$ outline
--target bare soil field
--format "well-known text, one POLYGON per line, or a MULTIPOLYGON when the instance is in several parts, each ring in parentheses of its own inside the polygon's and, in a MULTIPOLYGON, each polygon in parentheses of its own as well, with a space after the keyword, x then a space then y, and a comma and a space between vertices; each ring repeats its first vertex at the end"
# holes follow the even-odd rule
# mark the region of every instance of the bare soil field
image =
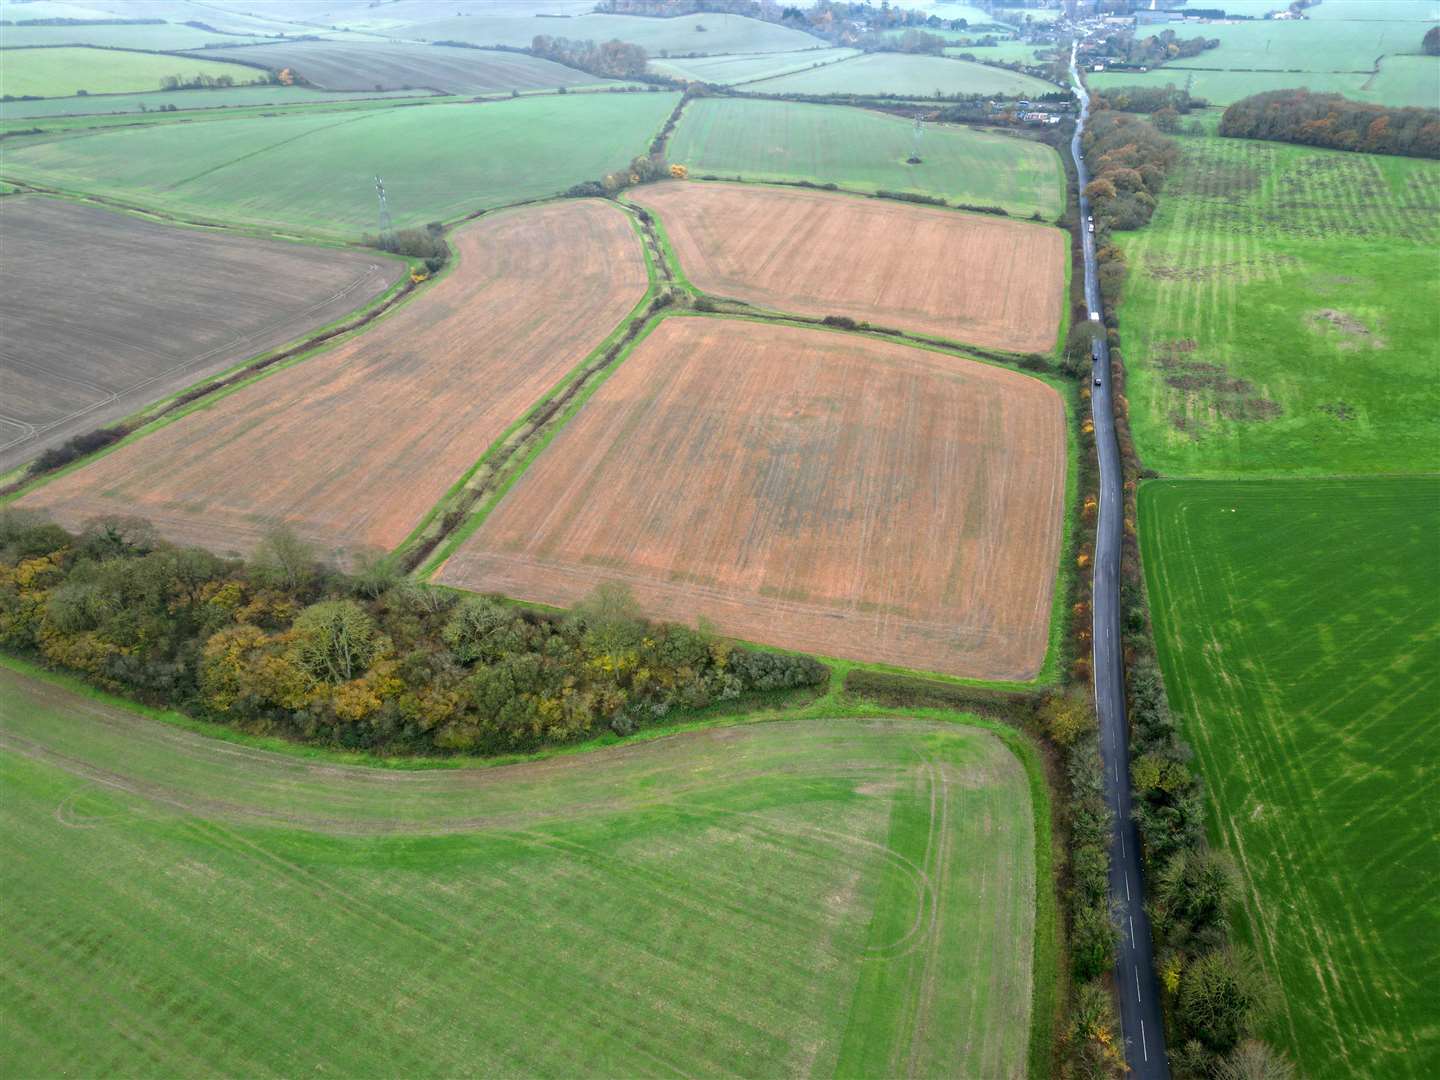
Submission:
POLYGON ((1062 312, 1066 235, 1054 227, 888 201, 749 185, 689 182, 652 185, 636 191, 631 198, 659 214, 688 276, 701 290, 771 308, 812 315, 834 314, 963 342, 1021 352, 1048 351, 1054 346, 1062 312))
POLYGON ((487 216, 453 235, 460 263, 443 279, 342 345, 251 384, 25 496, 20 505, 47 510, 70 527, 100 513, 138 514, 149 519, 170 539, 226 552, 248 552, 268 529, 281 522, 341 559, 363 549, 393 549, 502 432, 605 338, 644 294, 648 281, 640 243, 624 213, 600 201, 568 201, 487 216))
POLYGON ((444 584, 567 606, 604 581, 627 583, 650 616, 683 621, 706 617, 724 634, 783 647, 977 678, 1018 680, 1033 677, 1043 664, 1060 545, 1066 471, 1066 429, 1061 397, 1044 383, 1010 371, 916 348, 832 332, 705 317, 671 317, 658 325, 560 433, 436 576, 444 584))
POLYGON ((15 196, 0 201, 0 326, 0 471, 8 470, 75 435, 108 424, 199 379, 300 336, 359 307, 389 287, 404 270, 403 262, 371 252, 345 251, 174 227, 96 208, 35 196, 15 196))

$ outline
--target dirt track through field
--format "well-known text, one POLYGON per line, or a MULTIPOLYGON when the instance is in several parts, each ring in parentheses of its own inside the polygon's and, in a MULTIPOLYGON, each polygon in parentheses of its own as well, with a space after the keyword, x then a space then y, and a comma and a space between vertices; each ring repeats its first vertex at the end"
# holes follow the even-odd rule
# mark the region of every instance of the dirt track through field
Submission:
POLYGON ((795 649, 986 679, 1027 679, 1043 664, 1060 542, 1066 470, 1065 420, 1060 396, 1038 380, 946 355, 839 333, 702 317, 679 317, 663 321, 582 409, 436 576, 444 584, 567 606, 606 580, 629 584, 650 616, 689 622, 702 615, 728 635, 795 649))
POLYGON ((393 549, 500 434, 618 325, 647 289, 647 276, 639 241, 624 213, 599 201, 569 201, 485 217, 455 234, 460 264, 445 278, 356 337, 327 352, 252 384, 26 496, 21 505, 50 512, 72 528, 95 514, 116 513, 144 515, 174 542, 199 544, 221 552, 249 552, 268 529, 280 522, 342 558, 364 548, 393 549))
POLYGON ((400 277, 404 264, 374 252, 346 251, 180 227, 31 194, 0 200, 0 326, 0 471, 5 471, 74 436, 109 424, 200 379, 278 346, 366 304, 400 277))
POLYGON ((669 182, 638 189, 632 201, 658 212, 688 277, 702 290, 774 309, 812 315, 837 315, 962 342, 1020 352, 1047 352, 1054 346, 1063 306, 1066 235, 1053 227, 884 200, 749 185, 669 182))

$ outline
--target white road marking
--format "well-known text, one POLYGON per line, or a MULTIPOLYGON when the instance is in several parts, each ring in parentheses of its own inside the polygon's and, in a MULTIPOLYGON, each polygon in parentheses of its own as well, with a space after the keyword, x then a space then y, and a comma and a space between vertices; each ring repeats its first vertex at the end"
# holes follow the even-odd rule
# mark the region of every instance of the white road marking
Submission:
MULTIPOLYGON (((1133 915, 1128 917, 1132 950, 1135 948, 1135 935, 1133 921, 1133 915)), ((1127 898, 1128 896, 1128 877, 1127 879, 1127 898)))
POLYGON ((1141 993, 1138 969, 1138 965, 1131 965, 1134 972, 1136 986, 1137 1000, 1137 1004, 1141 999, 1141 993))
POLYGON ((1127 874, 1125 878, 1126 891, 1127 897, 1127 902, 1131 901, 1131 896, 1130 885, 1127 874))
MULTIPOLYGON (((1121 843, 1122 851, 1122 856, 1126 855, 1125 854, 1125 842, 1123 829, 1120 834, 1121 843)), ((1127 881, 1127 888, 1128 886, 1128 879, 1127 881)))
POLYGON ((1144 1060, 1148 1063, 1148 1043, 1146 1039, 1143 1019, 1141 1019, 1140 1024, 1142 1039, 1142 1049, 1144 1056, 1144 1060))

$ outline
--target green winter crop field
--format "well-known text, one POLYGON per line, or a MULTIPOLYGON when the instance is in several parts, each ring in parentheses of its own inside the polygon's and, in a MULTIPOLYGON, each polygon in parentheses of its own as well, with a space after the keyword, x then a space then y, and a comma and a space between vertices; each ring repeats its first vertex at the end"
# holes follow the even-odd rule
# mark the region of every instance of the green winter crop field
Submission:
POLYGON ((1366 71, 1312 72, 1199 70, 1167 66, 1146 72, 1104 72, 1087 75, 1087 83, 1096 90, 1125 86, 1163 87, 1173 85, 1218 106, 1225 106, 1250 95, 1273 90, 1304 88, 1316 93, 1337 93, 1356 101, 1398 107, 1435 107, 1440 100, 1440 58, 1414 55, 1392 55, 1381 59, 1378 74, 1366 71))
MULTIPOLYGON (((212 42, 233 45, 264 40, 256 37, 241 37, 213 32, 175 23, 153 24, 97 24, 29 26, 9 26, 0 31, 0 39, 6 49, 28 46, 87 45, 147 50, 178 50, 203 47, 212 42)), ((25 8, 11 8, 21 19, 25 8)))
POLYGON ((1185 68, 1208 68, 1314 72, 1370 71, 1377 56, 1399 53, 1419 53, 1426 26, 1422 23, 1395 21, 1349 21, 1342 23, 1312 19, 1296 21, 1260 21, 1205 25, 1182 36, 1201 34, 1222 44, 1195 56, 1176 59, 1164 67, 1175 72, 1185 68))
POLYGON ((799 720, 707 729, 508 767, 396 771, 339 764, 208 738, 0 665, 0 783, 0 926, 0 990, 7 1005, 0 1071, 22 1075, 371 1075, 378 1066, 397 1075, 1024 1075, 1030 1039, 1037 825, 1030 774, 997 734, 927 719, 799 720))
POLYGON ((955 126, 927 125, 920 142, 921 165, 906 165, 914 145, 913 125, 906 119, 860 109, 773 101, 701 98, 688 103, 669 145, 669 160, 687 165, 694 175, 710 174, 760 180, 831 182, 852 190, 870 192, 880 189, 925 193, 972 205, 1003 205, 1012 215, 1054 218, 1063 210, 1064 178, 1059 157, 1051 148, 1032 141, 955 126))
POLYGON ((763 93, 813 95, 844 94, 891 94, 924 98, 936 95, 991 94, 1014 96, 1039 95, 1056 91, 1058 87, 1039 79, 1002 69, 946 57, 892 53, 869 53, 851 59, 809 70, 748 84, 745 89, 763 93))
POLYGON ((178 75, 189 78, 201 74, 218 77, 229 75, 237 83, 253 82, 265 73, 250 67, 201 59, 104 49, 60 48, 5 49, 0 55, 0 93, 13 96, 68 97, 83 91, 89 94, 99 94, 159 90, 165 76, 178 75))
POLYGON ((796 52, 706 56, 682 59, 651 60, 651 66, 662 73, 689 80, 721 85, 734 85, 796 72, 859 55, 859 50, 847 48, 820 48, 796 52))
POLYGON ((1440 162, 1318 150, 1284 144, 1213 137, 1184 137, 1184 163, 1172 175, 1151 225, 1134 233, 1117 234, 1129 268, 1119 319, 1127 364, 1130 417, 1143 460, 1163 473, 1192 476, 1305 475, 1435 471, 1440 460, 1440 265, 1434 255, 1440 236, 1440 162))
POLYGON ((644 150, 678 100, 674 93, 595 93, 528 97, 483 104, 444 104, 347 112, 212 120, 7 143, 2 175, 222 221, 291 228, 349 238, 376 226, 375 174, 384 178, 391 214, 397 228, 454 218, 472 210, 553 194, 622 166, 644 150))
POLYGON ((1440 906, 1435 893, 1440 741, 1435 723, 1440 681, 1440 479, 1367 479, 1360 480, 1164 481, 1142 485, 1139 497, 1143 557, 1169 696, 1206 778, 1213 837, 1236 858, 1244 880, 1244 930, 1280 988, 1280 1012, 1269 1033, 1308 1077, 1432 1077, 1440 1073, 1440 1038, 1431 990, 1440 959, 1440 906))
POLYGON ((252 107, 260 105, 289 106, 316 103, 352 102, 397 97, 409 98, 431 96, 426 90, 355 91, 328 91, 306 86, 289 86, 265 84, 171 92, 158 91, 134 94, 117 94, 7 102, 0 104, 0 116, 5 119, 124 114, 137 114, 173 105, 181 112, 214 108, 252 107))

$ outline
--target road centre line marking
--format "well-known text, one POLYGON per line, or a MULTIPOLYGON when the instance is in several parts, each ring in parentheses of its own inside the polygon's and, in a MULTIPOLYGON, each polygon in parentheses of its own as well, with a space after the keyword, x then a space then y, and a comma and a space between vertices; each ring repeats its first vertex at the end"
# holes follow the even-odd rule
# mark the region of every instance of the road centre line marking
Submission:
POLYGON ((1148 1063, 1148 1043, 1145 1036, 1144 1022, 1142 1018, 1140 1024, 1142 1039, 1142 1049, 1144 1056, 1144 1060, 1148 1063))
MULTIPOLYGON (((1135 948, 1135 937, 1133 921, 1133 915, 1128 916, 1132 950, 1135 948)), ((1128 893, 1128 878, 1127 880, 1127 895, 1128 893)))
POLYGON ((1132 968, 1135 978, 1137 998, 1137 1004, 1141 999, 1141 993, 1139 976, 1138 971, 1138 965, 1132 965, 1132 968))

